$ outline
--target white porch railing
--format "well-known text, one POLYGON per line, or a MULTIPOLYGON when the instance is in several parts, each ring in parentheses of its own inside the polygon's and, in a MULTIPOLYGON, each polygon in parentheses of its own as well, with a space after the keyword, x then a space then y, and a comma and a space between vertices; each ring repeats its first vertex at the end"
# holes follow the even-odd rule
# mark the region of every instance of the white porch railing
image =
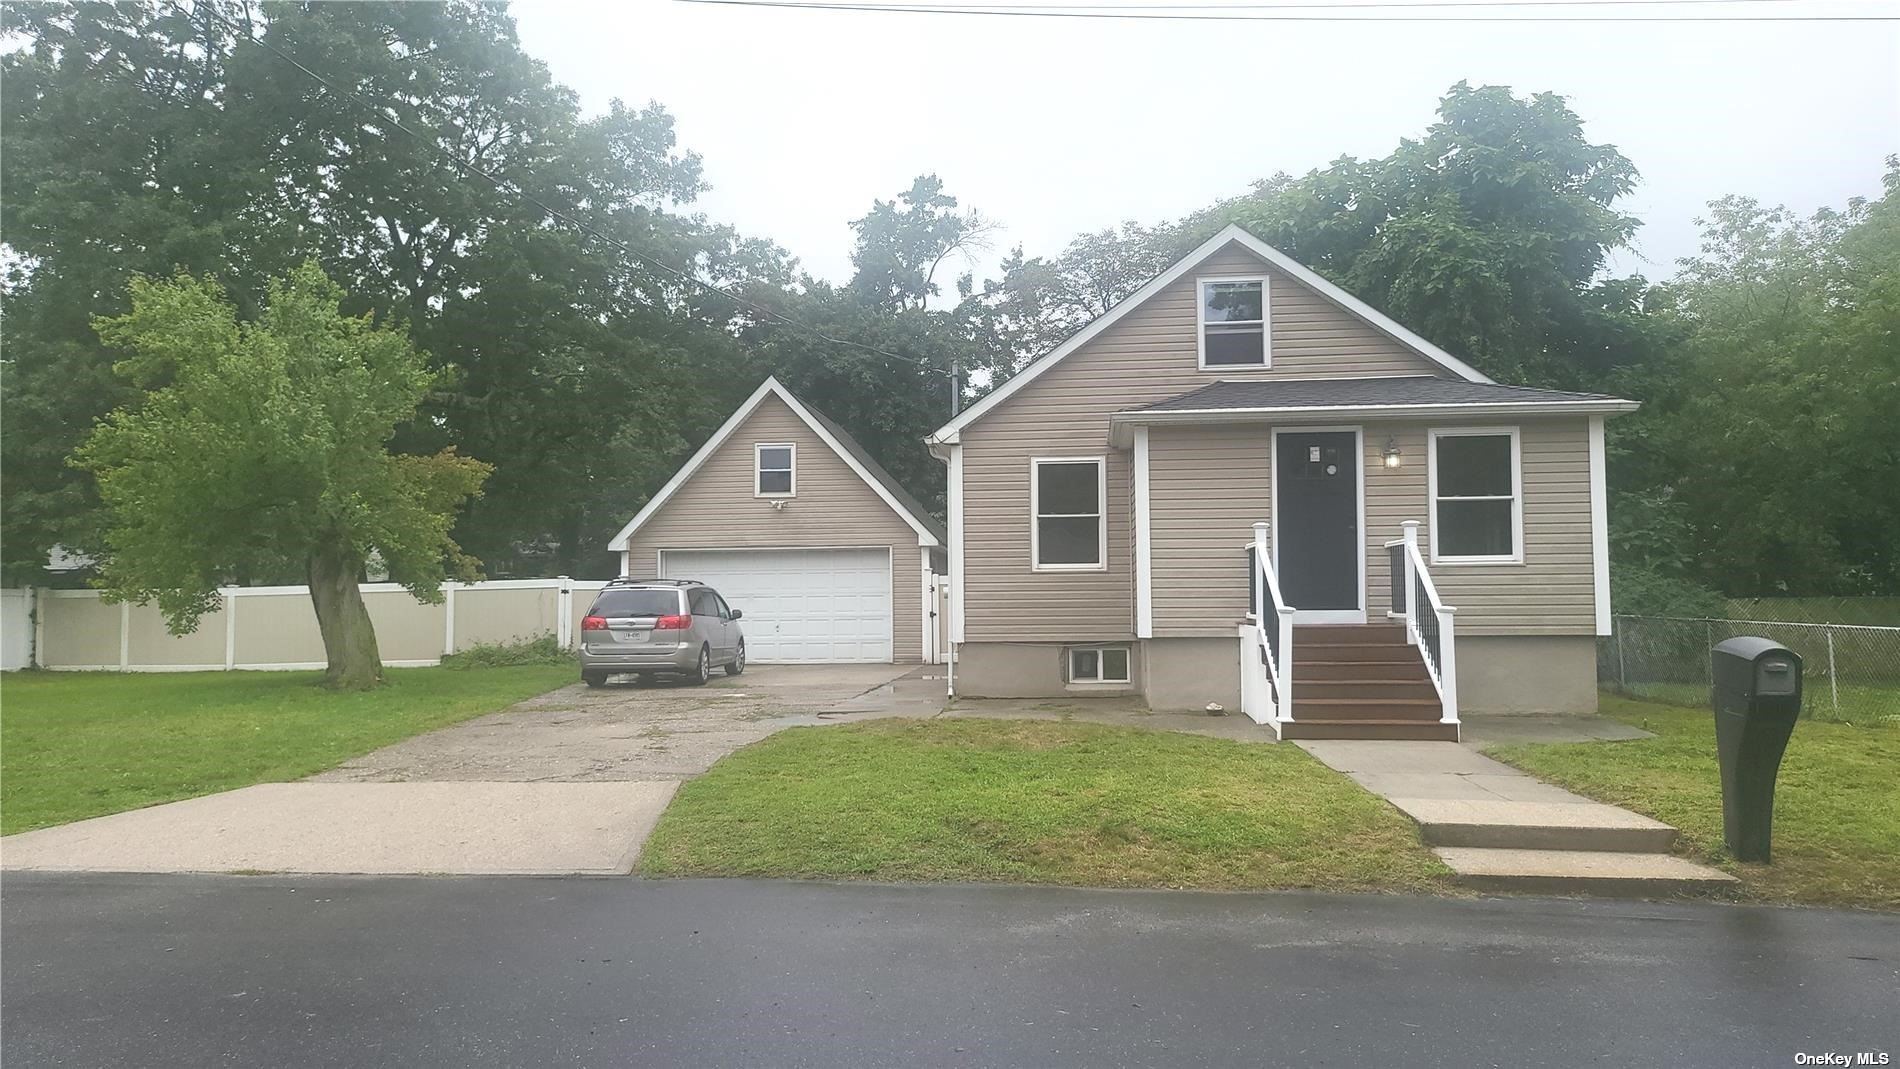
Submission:
POLYGON ((1403 537, 1385 543, 1390 560, 1391 600, 1390 618, 1404 620, 1407 641, 1418 648, 1441 702, 1441 723, 1459 723, 1457 695, 1454 621, 1456 609, 1444 604, 1437 591, 1418 548, 1419 521, 1407 520, 1402 523, 1403 537))
POLYGON ((1267 523, 1253 524, 1253 538, 1247 547, 1250 594, 1250 619, 1239 626, 1242 711, 1253 721, 1274 726, 1292 721, 1292 664, 1294 608, 1284 603, 1269 550, 1267 523))

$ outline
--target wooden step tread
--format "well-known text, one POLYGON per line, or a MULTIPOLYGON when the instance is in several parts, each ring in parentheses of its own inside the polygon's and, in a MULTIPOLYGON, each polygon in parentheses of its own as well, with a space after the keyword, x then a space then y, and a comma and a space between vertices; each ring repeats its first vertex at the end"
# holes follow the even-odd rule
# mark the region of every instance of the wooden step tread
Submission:
MULTIPOLYGON (((1437 697, 1425 698, 1382 697, 1364 698, 1300 698, 1296 696, 1296 705, 1329 706, 1396 705, 1404 706, 1439 707, 1441 703, 1437 697)), ((1294 686, 1298 686, 1297 679, 1294 686)))
POLYGON ((1370 740, 1457 741, 1459 737, 1459 724, 1446 724, 1437 720, 1401 720, 1367 719, 1332 720, 1299 717, 1296 712, 1295 720, 1281 723, 1281 738, 1291 740, 1356 739, 1370 740))

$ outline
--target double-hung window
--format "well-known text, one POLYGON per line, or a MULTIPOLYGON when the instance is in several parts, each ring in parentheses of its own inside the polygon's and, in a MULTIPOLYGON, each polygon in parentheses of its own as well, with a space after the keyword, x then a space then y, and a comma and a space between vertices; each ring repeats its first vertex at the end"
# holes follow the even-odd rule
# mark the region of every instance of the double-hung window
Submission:
POLYGON ((1197 280, 1198 296, 1199 364, 1202 369, 1265 367, 1270 365, 1268 337, 1268 283, 1265 277, 1205 278, 1197 280))
POLYGON ((795 493, 795 446, 791 444, 770 444, 763 443, 755 445, 755 497, 792 497, 795 493))
POLYGON ((1430 434, 1431 560, 1455 563, 1515 563, 1523 561, 1521 468, 1518 430, 1514 428, 1436 429, 1430 434))
POLYGON ((1127 647, 1073 647, 1068 650, 1068 681, 1072 683, 1126 683, 1130 681, 1129 668, 1129 651, 1127 647))
POLYGON ((1105 570, 1106 538, 1104 518, 1105 478, 1103 458, 1038 458, 1031 461, 1032 567, 1037 571, 1105 570))

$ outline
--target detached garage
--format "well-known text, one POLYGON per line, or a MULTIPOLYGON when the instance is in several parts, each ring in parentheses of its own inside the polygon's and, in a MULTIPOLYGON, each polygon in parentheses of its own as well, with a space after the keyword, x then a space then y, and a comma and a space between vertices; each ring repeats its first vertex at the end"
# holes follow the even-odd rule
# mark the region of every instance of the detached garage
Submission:
POLYGON ((944 532, 928 512, 844 431, 769 377, 609 544, 620 556, 623 576, 695 579, 717 588, 731 606, 742 609, 750 661, 757 663, 915 662, 934 659, 933 575, 941 572, 944 532))

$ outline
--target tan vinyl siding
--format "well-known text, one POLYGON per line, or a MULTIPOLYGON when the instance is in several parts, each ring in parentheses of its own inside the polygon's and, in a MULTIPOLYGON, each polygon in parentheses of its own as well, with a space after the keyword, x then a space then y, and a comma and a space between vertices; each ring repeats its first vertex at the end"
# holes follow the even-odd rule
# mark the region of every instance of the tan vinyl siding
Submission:
POLYGON ((1127 639, 1133 636, 1130 465, 1129 454, 1108 447, 1108 418, 1113 412, 1165 399, 1222 379, 1270 376, 1297 378, 1443 373, 1438 367, 1232 244, 1083 346, 962 432, 964 476, 965 641, 1083 641, 1127 639), (1031 569, 1029 471, 1032 457, 1107 456, 1108 566, 1104 572, 1036 572, 1031 569), (1196 277, 1269 274, 1273 367, 1267 371, 1236 368, 1198 369, 1196 277))
MULTIPOLYGON (((1368 605, 1375 620, 1390 607, 1388 558, 1382 543, 1401 536, 1403 519, 1420 520, 1421 552, 1442 598, 1457 609, 1457 632, 1475 635, 1593 635, 1595 627, 1589 492, 1588 420, 1575 418, 1526 420, 1519 422, 1523 505, 1523 564, 1431 564, 1426 425, 1369 423, 1366 427, 1368 574, 1368 605), (1380 459, 1388 437, 1398 440, 1404 465, 1394 472, 1380 467, 1380 459)), ((1455 423, 1455 427, 1512 426, 1487 420, 1455 423)))
POLYGON ((1251 524, 1269 521, 1270 479, 1268 427, 1253 425, 1150 428, 1149 436, 1154 629, 1156 638, 1193 637, 1232 638, 1235 623, 1248 611, 1243 549, 1252 537, 1251 524))
POLYGON ((921 660, 921 561, 916 532, 779 398, 769 395, 655 515, 628 539, 628 574, 646 578, 656 575, 658 549, 890 547, 892 556, 894 656, 901 663, 921 660), (754 496, 754 445, 792 443, 796 446, 795 498, 763 500, 754 496), (783 510, 773 511, 772 500, 786 500, 783 510))
MULTIPOLYGON (((1443 598, 1458 609, 1459 633, 1475 635, 1574 635, 1594 632, 1594 588, 1591 558, 1587 419, 1530 419, 1519 423, 1525 551, 1523 564, 1431 564, 1426 425, 1371 422, 1364 425, 1368 620, 1378 621, 1390 606, 1385 541, 1402 537, 1404 519, 1420 520, 1421 549, 1443 598), (1398 470, 1384 469, 1381 456, 1389 439, 1400 445, 1403 464, 1398 470)), ((1155 638, 1224 637, 1247 606, 1241 550, 1253 522, 1270 522, 1270 426, 1248 425, 1150 428, 1150 484, 1155 638)), ((1471 421, 1457 426, 1511 426, 1471 421)))

